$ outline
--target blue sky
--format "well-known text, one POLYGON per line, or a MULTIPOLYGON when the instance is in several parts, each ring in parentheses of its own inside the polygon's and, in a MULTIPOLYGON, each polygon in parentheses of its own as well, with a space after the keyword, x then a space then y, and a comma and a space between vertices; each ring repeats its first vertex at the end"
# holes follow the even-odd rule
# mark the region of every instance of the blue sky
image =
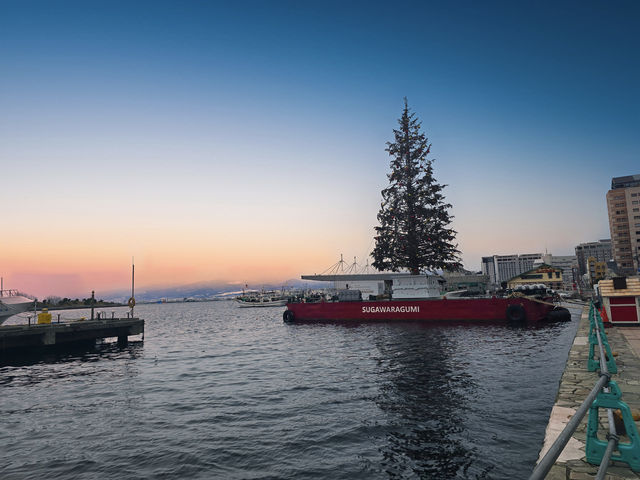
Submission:
POLYGON ((571 254, 576 244, 609 237, 604 196, 612 177, 640 173, 638 134, 640 125, 639 4, 635 2, 233 2, 45 2, 0 0, 0 158, 4 179, 0 200, 11 207, 4 219, 15 228, 3 235, 0 268, 24 282, 58 273, 93 272, 84 280, 93 285, 105 270, 123 271, 134 254, 148 283, 215 279, 267 281, 325 270, 342 253, 362 259, 370 249, 382 189, 390 160, 384 149, 407 96, 433 146, 436 178, 446 185, 465 267, 478 270, 481 255, 548 251, 555 254, 571 254))

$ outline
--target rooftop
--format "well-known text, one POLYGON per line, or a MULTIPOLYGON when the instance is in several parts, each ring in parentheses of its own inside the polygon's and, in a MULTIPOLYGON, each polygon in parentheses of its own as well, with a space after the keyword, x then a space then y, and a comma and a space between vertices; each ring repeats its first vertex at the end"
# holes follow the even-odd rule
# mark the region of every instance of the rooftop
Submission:
POLYGON ((373 274, 331 274, 309 275, 302 275, 301 279, 305 280, 320 281, 372 281, 391 280, 395 278, 402 278, 415 276, 410 273, 375 273, 373 274))
POLYGON ((636 174, 638 175, 633 175, 620 177, 616 177, 612 178, 611 189, 627 188, 632 187, 636 187, 640 186, 640 174, 636 174))
POLYGON ((630 296, 640 296, 640 277, 627 277, 626 279, 627 289, 614 289, 613 280, 602 280, 598 283, 601 295, 607 297, 630 296))

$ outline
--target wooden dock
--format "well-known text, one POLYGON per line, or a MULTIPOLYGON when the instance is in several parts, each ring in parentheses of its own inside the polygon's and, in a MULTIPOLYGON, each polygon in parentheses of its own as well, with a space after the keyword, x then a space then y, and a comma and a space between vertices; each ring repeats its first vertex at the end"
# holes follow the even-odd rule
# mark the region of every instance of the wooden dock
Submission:
POLYGON ((84 320, 65 323, 0 326, 0 354, 4 353, 30 351, 55 346, 68 345, 78 343, 94 341, 98 339, 117 337, 119 344, 127 344, 129 336, 144 334, 144 320, 137 318, 110 318, 108 319, 84 320))

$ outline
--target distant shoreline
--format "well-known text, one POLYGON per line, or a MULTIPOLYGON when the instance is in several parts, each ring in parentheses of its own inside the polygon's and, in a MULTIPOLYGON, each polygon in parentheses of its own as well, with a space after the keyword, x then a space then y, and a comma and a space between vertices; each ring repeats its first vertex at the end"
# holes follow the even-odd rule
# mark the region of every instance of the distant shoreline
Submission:
POLYGON ((37 310, 48 309, 49 311, 58 310, 86 309, 93 307, 95 308, 118 307, 126 307, 126 304, 105 302, 100 303, 98 302, 92 305, 91 304, 67 305, 49 305, 38 302, 36 306, 37 310))

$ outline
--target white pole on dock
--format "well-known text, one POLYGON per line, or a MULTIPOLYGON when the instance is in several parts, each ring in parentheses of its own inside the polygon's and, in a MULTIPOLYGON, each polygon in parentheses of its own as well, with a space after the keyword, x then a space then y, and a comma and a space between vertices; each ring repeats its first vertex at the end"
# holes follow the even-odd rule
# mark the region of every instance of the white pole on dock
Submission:
MULTIPOLYGON (((132 289, 131 298, 134 299, 135 299, 134 295, 134 276, 135 268, 134 261, 134 257, 132 257, 132 289)), ((134 312, 135 300, 134 300, 132 305, 131 308, 131 313, 132 319, 134 316, 134 312)))

